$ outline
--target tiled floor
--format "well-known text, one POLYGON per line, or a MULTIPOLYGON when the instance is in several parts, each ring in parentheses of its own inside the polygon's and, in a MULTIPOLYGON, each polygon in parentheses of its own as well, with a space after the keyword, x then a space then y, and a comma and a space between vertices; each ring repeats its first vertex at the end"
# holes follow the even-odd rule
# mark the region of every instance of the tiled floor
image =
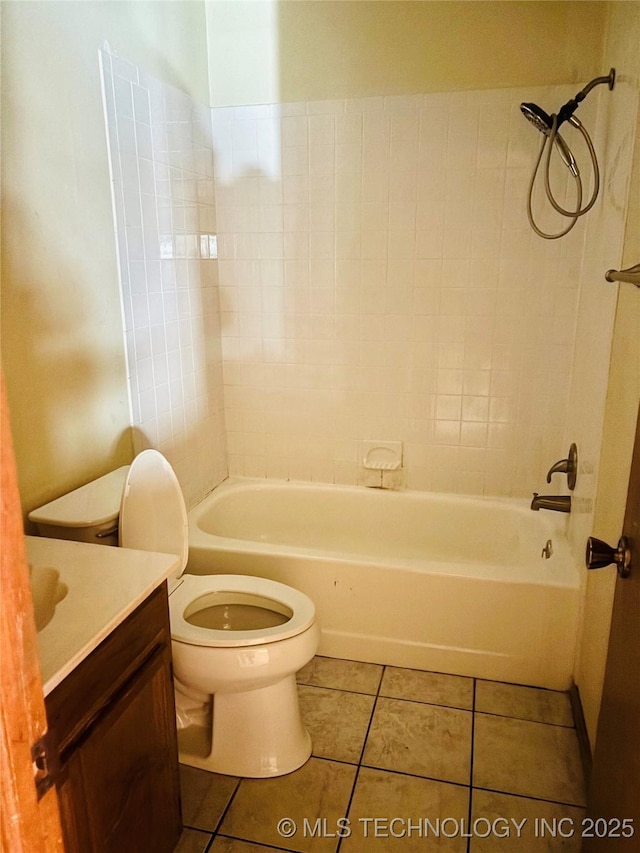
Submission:
POLYGON ((314 742, 313 757, 295 773, 269 780, 238 779, 181 766, 185 831, 175 853, 264 853, 272 849, 317 853, 335 853, 441 851, 449 853, 580 851, 579 826, 584 813, 584 789, 579 751, 568 696, 563 693, 414 670, 317 657, 298 674, 301 710, 314 742))

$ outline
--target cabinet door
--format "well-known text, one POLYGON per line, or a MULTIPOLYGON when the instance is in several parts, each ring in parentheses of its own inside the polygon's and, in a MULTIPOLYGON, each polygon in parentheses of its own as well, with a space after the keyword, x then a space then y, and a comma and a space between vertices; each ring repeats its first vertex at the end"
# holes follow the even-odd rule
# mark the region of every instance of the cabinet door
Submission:
POLYGON ((161 647, 139 672, 132 683, 101 718, 79 750, 84 790, 74 792, 84 800, 94 853, 139 853, 144 850, 160 853, 171 853, 177 843, 181 830, 175 715, 171 673, 171 659, 169 647, 161 647))
POLYGON ((90 828, 84 802, 84 783, 79 752, 75 752, 66 763, 57 780, 56 784, 63 834, 65 853, 93 853, 90 828))

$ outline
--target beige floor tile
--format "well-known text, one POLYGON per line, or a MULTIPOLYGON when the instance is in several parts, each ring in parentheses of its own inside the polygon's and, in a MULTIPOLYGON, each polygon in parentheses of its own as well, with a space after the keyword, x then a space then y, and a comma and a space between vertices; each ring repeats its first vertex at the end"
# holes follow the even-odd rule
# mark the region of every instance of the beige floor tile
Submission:
POLYGON ((271 779, 243 779, 221 826, 221 834, 305 853, 334 853, 340 838, 330 834, 330 828, 336 826, 338 819, 345 817, 357 767, 312 757, 302 768, 288 775, 271 779), (288 838, 278 832, 278 825, 282 819, 294 820, 296 829, 288 838), (312 832, 318 818, 326 820, 327 832, 312 832))
POLYGON ((178 844, 174 849, 174 853, 204 853, 211 838, 211 834, 187 828, 183 830, 178 844))
POLYGON ((312 737, 314 756, 357 764, 360 759, 375 700, 373 696, 299 684, 298 689, 302 717, 312 737))
POLYGON ((470 847, 471 853, 580 853, 582 842, 580 834, 584 809, 487 791, 473 790, 472 827, 475 831, 470 847))
POLYGON ((568 693, 489 681, 478 680, 476 687, 476 711, 534 721, 572 727, 574 723, 570 700, 568 693))
POLYGON ((298 683, 321 687, 332 688, 370 694, 376 694, 383 671, 383 666, 375 664, 317 656, 297 674, 298 683))
POLYGON ((341 853, 369 853, 393 851, 400 853, 415 853, 429 851, 444 853, 466 853, 467 841, 456 829, 468 815, 469 788, 385 771, 361 768, 348 818, 351 835, 342 842, 341 853), (434 836, 425 820, 429 820, 437 833, 439 823, 449 817, 448 838, 444 833, 434 836))
POLYGON ((222 836, 217 836, 210 850, 214 853, 266 853, 273 852, 274 848, 222 836))
POLYGON ((539 723, 477 713, 475 717, 473 777, 473 785, 502 792, 541 798, 574 805, 584 805, 584 785, 577 737, 574 729, 539 723))
POLYGON ((473 706, 473 679, 464 677, 388 666, 385 670, 380 690, 380 696, 391 697, 471 710, 473 706))
POLYGON ((214 773, 180 764, 180 779, 182 802, 183 823, 188 827, 212 832, 216 830, 219 821, 225 809, 239 782, 237 778, 214 773))
POLYGON ((470 772, 472 715, 468 711, 387 698, 378 698, 363 758, 364 765, 428 777, 445 781, 469 784, 470 772))

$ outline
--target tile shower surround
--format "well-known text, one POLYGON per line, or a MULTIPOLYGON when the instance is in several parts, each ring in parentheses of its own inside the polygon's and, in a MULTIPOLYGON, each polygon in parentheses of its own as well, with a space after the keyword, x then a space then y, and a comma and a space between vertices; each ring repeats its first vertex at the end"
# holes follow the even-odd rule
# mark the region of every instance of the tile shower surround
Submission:
MULTIPOLYGON (((133 422, 138 450, 150 445, 160 448, 175 466, 190 506, 229 474, 372 485, 361 465, 361 442, 369 438, 404 441, 404 483, 407 488, 492 495, 528 496, 554 460, 563 456, 583 242, 583 223, 561 242, 542 241, 533 234, 524 216, 525 193, 540 138, 518 111, 523 98, 549 107, 573 93, 567 86, 207 109, 120 59, 104 53, 103 58, 133 422)), ((597 93, 581 108, 584 121, 594 124, 597 93)), ((558 170, 554 185, 566 184, 566 174, 558 170)))
POLYGON ((220 482, 227 474, 219 307, 216 263, 216 230, 210 109, 193 103, 187 95, 161 83, 132 64, 101 51, 104 97, 110 158, 131 413, 135 453, 152 446, 164 453, 175 469, 188 505, 192 506, 220 482))
POLYGON ((175 853, 203 852, 252 853, 276 849, 346 853, 441 850, 468 853, 580 851, 584 798, 582 771, 568 694, 546 690, 423 671, 317 657, 298 674, 301 713, 313 739, 313 755, 303 767, 288 776, 264 780, 240 779, 181 766, 184 831, 175 853), (414 827, 424 818, 444 827, 441 838, 406 831, 410 819, 414 827), (299 830, 286 839, 276 829, 282 817, 294 819, 299 830), (540 833, 542 818, 551 826, 559 820, 566 837, 540 833), (352 835, 341 839, 336 830, 347 817, 352 835), (477 820, 477 837, 462 837, 462 825, 467 833, 477 820), (310 827, 327 828, 313 835, 304 833, 305 817, 310 827), (378 833, 370 821, 366 838, 363 831, 368 818, 379 818, 378 833), (507 820, 512 828, 510 836, 499 836, 507 820), (517 838, 511 820, 520 825, 521 837, 517 838), (486 825, 495 822, 496 832, 486 832, 486 825), (577 831, 568 838, 570 826, 577 831))
MULTIPOLYGON (((408 488, 492 495, 529 495, 564 449, 584 227, 581 222, 562 242, 544 241, 533 235, 525 216, 525 194, 541 136, 520 116, 519 103, 528 98, 545 105, 564 102, 570 88, 485 91, 213 109, 213 125, 225 405, 230 474, 373 485, 361 466, 364 439, 403 440, 405 448, 405 484, 408 488)), ((596 99, 585 108, 583 120, 593 124, 596 99)), ((566 182, 566 168, 555 173, 556 187, 566 182)))

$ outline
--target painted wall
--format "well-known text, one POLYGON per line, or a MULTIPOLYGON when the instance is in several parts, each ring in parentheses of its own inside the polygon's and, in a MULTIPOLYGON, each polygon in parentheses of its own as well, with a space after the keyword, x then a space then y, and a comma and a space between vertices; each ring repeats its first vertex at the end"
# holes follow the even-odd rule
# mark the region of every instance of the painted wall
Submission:
POLYGON ((131 459, 132 451, 108 161, 97 52, 108 39, 114 52, 136 62, 205 103, 209 99, 204 9, 201 3, 155 2, 3 2, 2 13, 2 354, 23 504, 26 511, 131 459))
POLYGON ((580 82, 602 73, 599 66, 606 4, 598 2, 397 2, 324 2, 276 2, 236 2, 212 0, 206 3, 210 59, 211 104, 217 106, 327 99, 580 82))
MULTIPOLYGON (((616 286, 605 283, 601 274, 608 268, 626 268, 638 262, 640 253, 640 114, 633 120, 640 96, 640 57, 636 49, 640 41, 640 3, 612 3, 605 58, 621 70, 616 96, 617 109, 612 117, 616 127, 623 126, 626 118, 630 120, 625 140, 610 129, 610 159, 616 162, 623 145, 634 147, 633 167, 623 247, 608 240, 606 228, 599 236, 614 252, 605 265, 594 269, 587 264, 586 271, 593 273, 593 281, 586 284, 585 299, 600 299, 592 327, 583 328, 585 343, 576 360, 574 383, 576 440, 582 443, 592 472, 583 477, 582 497, 590 501, 589 511, 575 517, 578 552, 583 549, 586 536, 591 534, 615 545, 621 533, 625 510, 627 488, 640 396, 640 290, 629 284, 616 286), (608 348, 600 336, 607 323, 615 324, 610 365, 608 348), (590 402, 594 384, 600 405, 594 407, 590 402), (584 352, 587 346, 596 360, 597 368, 584 352), (602 396, 606 384, 606 406, 602 396)), ((579 688, 592 749, 595 747, 598 718, 606 663, 612 606, 617 574, 613 566, 585 574, 585 600, 582 633, 579 645, 575 679, 579 688)), ((611 204, 619 206, 623 199, 621 177, 611 163, 608 174, 607 191, 611 204)))

